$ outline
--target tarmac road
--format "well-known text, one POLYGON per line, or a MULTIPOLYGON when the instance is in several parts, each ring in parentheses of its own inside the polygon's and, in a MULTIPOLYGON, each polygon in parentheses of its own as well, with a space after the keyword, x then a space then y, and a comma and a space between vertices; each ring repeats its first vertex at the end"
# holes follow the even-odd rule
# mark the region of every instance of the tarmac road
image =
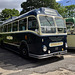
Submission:
POLYGON ((53 57, 45 59, 39 60, 33 58, 25 59, 21 57, 17 54, 5 49, 0 48, 0 75, 75 75, 75 50, 72 50, 72 53, 71 51, 69 52, 65 55, 64 54, 64 59, 58 58, 60 57, 53 57))

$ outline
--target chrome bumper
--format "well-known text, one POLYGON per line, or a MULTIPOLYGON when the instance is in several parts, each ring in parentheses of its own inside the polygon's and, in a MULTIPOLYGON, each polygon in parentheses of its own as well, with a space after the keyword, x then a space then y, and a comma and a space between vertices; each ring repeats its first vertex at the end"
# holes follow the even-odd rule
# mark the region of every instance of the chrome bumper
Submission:
POLYGON ((29 53, 29 56, 34 58, 41 59, 42 59, 55 56, 59 55, 63 55, 63 54, 67 53, 67 50, 63 51, 61 51, 48 54, 41 55, 37 55, 29 53))

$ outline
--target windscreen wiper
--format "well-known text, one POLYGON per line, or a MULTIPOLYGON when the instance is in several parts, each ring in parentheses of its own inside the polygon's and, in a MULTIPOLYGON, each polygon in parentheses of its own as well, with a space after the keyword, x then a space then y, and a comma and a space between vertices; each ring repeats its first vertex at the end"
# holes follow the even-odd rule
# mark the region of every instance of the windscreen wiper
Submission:
POLYGON ((46 15, 45 17, 46 19, 51 26, 52 26, 52 25, 48 19, 46 15))

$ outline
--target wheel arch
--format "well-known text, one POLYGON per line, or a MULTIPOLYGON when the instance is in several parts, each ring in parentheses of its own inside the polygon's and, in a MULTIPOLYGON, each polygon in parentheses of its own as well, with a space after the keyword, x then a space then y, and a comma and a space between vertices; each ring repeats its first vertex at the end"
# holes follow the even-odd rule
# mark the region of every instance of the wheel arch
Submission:
POLYGON ((20 48, 19 46, 20 50, 23 46, 27 47, 28 53, 29 51, 29 47, 26 41, 24 40, 22 40, 20 44, 20 48))

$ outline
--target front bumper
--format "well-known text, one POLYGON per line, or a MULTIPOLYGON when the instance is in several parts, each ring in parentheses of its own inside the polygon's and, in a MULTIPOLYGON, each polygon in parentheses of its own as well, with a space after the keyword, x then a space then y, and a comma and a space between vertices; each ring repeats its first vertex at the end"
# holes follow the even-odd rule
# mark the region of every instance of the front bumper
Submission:
POLYGON ((63 51, 61 51, 48 54, 41 55, 37 55, 29 53, 29 56, 34 58, 41 59, 47 58, 59 55, 62 55, 67 53, 67 50, 63 51))

